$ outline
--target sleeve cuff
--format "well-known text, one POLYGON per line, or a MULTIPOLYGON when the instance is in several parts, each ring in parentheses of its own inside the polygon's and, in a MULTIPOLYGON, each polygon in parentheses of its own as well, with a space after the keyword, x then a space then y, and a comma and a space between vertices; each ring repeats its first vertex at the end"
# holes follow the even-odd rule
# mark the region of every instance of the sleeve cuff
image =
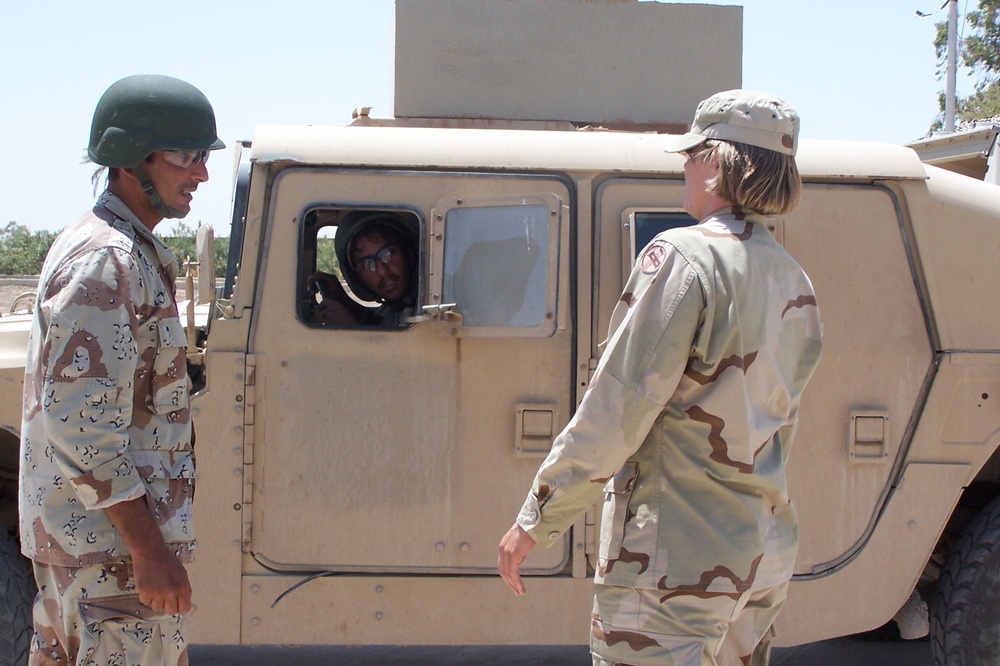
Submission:
POLYGON ((138 498, 145 494, 145 487, 131 459, 126 456, 120 456, 101 465, 72 480, 77 495, 87 510, 103 509, 121 502, 138 498))
POLYGON ((562 535, 564 531, 548 528, 543 524, 540 503, 533 493, 529 493, 516 519, 516 523, 523 529, 541 546, 547 547, 558 541, 562 535))

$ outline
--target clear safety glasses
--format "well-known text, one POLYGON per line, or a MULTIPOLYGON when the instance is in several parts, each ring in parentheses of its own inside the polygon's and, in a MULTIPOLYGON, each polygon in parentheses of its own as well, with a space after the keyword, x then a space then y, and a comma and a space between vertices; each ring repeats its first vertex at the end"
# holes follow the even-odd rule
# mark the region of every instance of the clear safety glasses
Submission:
POLYGON ((210 150, 164 150, 163 153, 165 161, 174 166, 184 169, 188 169, 207 161, 209 156, 210 150))
POLYGON ((387 266, 393 258, 397 255, 400 250, 396 245, 387 245, 382 248, 375 254, 358 259, 355 263, 355 269, 363 269, 369 272, 375 272, 377 269, 377 261, 387 266))

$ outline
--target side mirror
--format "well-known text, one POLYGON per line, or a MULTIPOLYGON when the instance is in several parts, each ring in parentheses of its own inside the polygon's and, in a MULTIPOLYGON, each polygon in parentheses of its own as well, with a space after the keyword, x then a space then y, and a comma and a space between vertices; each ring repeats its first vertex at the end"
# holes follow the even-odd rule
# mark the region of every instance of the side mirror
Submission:
POLYGON ((198 294, 197 303, 202 304, 211 303, 215 298, 214 229, 210 224, 203 224, 198 228, 196 236, 196 254, 198 266, 198 294))

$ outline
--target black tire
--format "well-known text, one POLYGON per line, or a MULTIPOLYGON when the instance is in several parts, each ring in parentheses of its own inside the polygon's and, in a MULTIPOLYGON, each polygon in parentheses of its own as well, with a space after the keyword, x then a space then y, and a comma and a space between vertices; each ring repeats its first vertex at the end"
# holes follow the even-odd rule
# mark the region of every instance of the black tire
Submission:
POLYGON ((934 663, 939 666, 981 666, 1000 665, 1000 497, 985 507, 965 528, 957 539, 942 571, 931 609, 931 638, 934 663))
POLYGON ((36 587, 30 562, 21 555, 17 539, 0 526, 0 569, 3 573, 0 584, 3 594, 0 600, 0 666, 21 666, 27 664, 30 640, 32 635, 32 608, 36 592, 36 587))

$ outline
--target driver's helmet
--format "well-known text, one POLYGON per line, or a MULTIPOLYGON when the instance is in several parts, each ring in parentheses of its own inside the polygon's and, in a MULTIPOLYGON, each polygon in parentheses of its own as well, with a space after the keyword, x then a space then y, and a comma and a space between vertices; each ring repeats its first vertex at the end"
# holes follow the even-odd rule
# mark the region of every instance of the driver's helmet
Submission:
POLYGON ((225 144, 218 138, 214 111, 206 96, 194 86, 182 80, 162 75, 134 75, 122 79, 111 85, 98 102, 93 119, 87 156, 98 165, 115 168, 132 168, 138 166, 147 156, 158 150, 215 150, 225 148, 225 144))
POLYGON ((419 228, 415 219, 388 212, 364 212, 349 213, 339 225, 334 240, 336 255, 344 278, 355 295, 366 301, 381 301, 378 296, 366 288, 351 264, 350 249, 354 239, 373 225, 384 226, 396 231, 408 246, 403 249, 417 255, 419 240, 419 228))

